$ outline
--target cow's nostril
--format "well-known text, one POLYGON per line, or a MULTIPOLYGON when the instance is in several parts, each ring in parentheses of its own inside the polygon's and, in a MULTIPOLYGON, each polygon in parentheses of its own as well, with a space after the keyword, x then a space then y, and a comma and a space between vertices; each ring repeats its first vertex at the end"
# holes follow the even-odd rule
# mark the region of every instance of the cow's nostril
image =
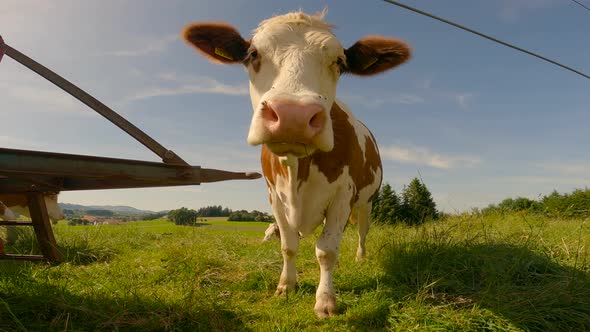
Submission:
POLYGON ((262 102, 262 114, 261 114, 263 119, 270 122, 278 122, 279 118, 277 114, 269 104, 268 102, 262 102))
POLYGON ((324 112, 318 112, 310 119, 309 124, 310 127, 316 129, 322 129, 324 125, 325 121, 325 119, 324 112))

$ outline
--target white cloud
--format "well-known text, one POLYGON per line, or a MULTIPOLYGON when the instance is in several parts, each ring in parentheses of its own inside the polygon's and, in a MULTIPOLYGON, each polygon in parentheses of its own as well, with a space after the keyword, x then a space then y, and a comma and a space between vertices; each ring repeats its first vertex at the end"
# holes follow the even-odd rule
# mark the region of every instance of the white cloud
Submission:
POLYGON ((556 187, 569 186, 573 189, 590 185, 590 177, 578 176, 580 177, 564 176, 555 176, 533 175, 517 175, 513 176, 506 176, 501 179, 511 183, 521 183, 529 185, 550 185, 554 188, 556 187))
POLYGON ((444 155, 434 152, 427 148, 423 147, 406 147, 394 145, 386 147, 380 149, 381 154, 384 159, 410 164, 424 165, 440 169, 449 169, 461 167, 472 167, 482 162, 478 156, 456 156, 444 155))
POLYGON ((378 108, 388 104, 400 104, 409 105, 421 103, 425 101, 422 97, 415 94, 409 93, 400 93, 395 95, 383 98, 384 97, 377 97, 373 98, 360 95, 344 95, 340 98, 345 102, 349 102, 363 105, 369 107, 374 108, 378 108))
POLYGON ((131 94, 125 99, 128 101, 134 101, 163 96, 172 96, 188 94, 198 94, 202 93, 219 94, 238 96, 242 96, 250 94, 246 84, 233 85, 220 82, 213 78, 204 76, 180 76, 172 72, 167 73, 161 73, 157 75, 157 79, 159 79, 161 84, 158 86, 146 88, 131 94))
POLYGON ((504 0, 500 15, 501 18, 508 21, 514 21, 519 18, 522 13, 526 11, 532 10, 536 10, 541 9, 548 8, 564 2, 560 0, 504 0))
POLYGON ((29 149, 39 149, 43 147, 43 145, 36 141, 25 139, 4 135, 0 135, 0 147, 12 148, 29 149))
POLYGON ((431 89, 432 83, 432 79, 430 78, 426 79, 425 79, 420 82, 419 83, 419 87, 425 90, 427 90, 431 89))
POLYGON ((471 93, 458 93, 454 95, 454 98, 457 103, 462 110, 468 110, 469 108, 469 103, 471 99, 475 96, 471 93))
POLYGON ((167 36, 156 38, 141 38, 133 44, 137 45, 135 47, 124 50, 113 51, 105 52, 104 55, 120 56, 125 57, 134 57, 143 56, 162 53, 166 51, 169 45, 177 41, 180 38, 176 35, 167 35, 167 36))
POLYGON ((75 112, 79 114, 92 114, 92 112, 83 112, 87 107, 66 92, 56 87, 54 88, 44 87, 31 81, 26 81, 16 82, 16 81, 9 85, 8 82, 0 82, 0 88, 4 94, 3 98, 5 98, 3 103, 6 105, 9 103, 19 105, 33 105, 41 111, 54 112, 75 112))
POLYGON ((547 171, 559 174, 565 176, 587 176, 590 172, 590 162, 569 162, 563 163, 546 163, 538 164, 537 166, 547 171))

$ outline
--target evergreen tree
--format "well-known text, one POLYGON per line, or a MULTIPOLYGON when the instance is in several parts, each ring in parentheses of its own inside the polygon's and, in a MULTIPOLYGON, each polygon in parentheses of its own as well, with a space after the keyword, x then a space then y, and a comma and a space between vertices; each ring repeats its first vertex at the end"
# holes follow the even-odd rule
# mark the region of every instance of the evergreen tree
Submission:
POLYGON ((436 209, 436 205, 428 189, 418 178, 414 178, 409 185, 404 187, 402 194, 402 208, 405 221, 410 224, 420 224, 429 219, 435 219, 438 217, 438 213, 436 209))
POLYGON ((400 202, 399 198, 395 192, 390 185, 386 182, 381 188, 373 200, 373 209, 371 215, 373 221, 392 224, 400 220, 400 202))

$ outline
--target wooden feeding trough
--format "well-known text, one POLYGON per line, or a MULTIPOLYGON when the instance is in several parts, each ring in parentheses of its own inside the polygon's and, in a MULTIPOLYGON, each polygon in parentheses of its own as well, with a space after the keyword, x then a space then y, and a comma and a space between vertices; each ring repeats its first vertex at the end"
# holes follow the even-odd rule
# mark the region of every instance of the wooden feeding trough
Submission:
POLYGON ((73 96, 109 120, 159 156, 163 162, 156 162, 45 152, 10 149, 0 147, 0 194, 21 194, 26 196, 32 222, 8 221, 0 221, 0 226, 33 226, 43 256, 2 254, 0 242, 0 259, 25 260, 47 260, 55 262, 62 260, 62 256, 55 242, 44 199, 44 194, 75 190, 86 190, 198 185, 202 183, 242 179, 257 179, 262 176, 258 173, 232 172, 190 165, 172 151, 167 149, 117 113, 87 93, 47 68, 6 44, 0 36, 0 61, 3 53, 42 76, 73 96))

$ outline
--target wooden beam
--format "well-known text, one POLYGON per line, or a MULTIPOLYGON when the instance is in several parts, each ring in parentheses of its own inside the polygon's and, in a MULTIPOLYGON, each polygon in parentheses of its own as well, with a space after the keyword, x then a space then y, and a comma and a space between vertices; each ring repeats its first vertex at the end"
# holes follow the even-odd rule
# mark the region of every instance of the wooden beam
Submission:
POLYGON ((63 256, 59 251, 53 234, 50 221, 45 202, 43 193, 39 192, 27 192, 29 209, 33 225, 41 251, 47 260, 54 262, 58 262, 63 260, 63 256))
POLYGON ((7 254, 3 254, 1 255, 0 256, 0 260, 17 260, 38 261, 46 261, 47 259, 46 257, 39 255, 27 255, 7 254))
POLYGON ((198 185, 204 182, 211 182, 242 179, 258 179, 262 175, 258 173, 233 172, 213 169, 202 168, 198 166, 178 166, 155 162, 78 155, 57 153, 0 148, 0 193, 23 193, 29 191, 52 192, 75 190, 86 190, 153 187, 198 185))
POLYGON ((26 222, 8 221, 0 221, 0 226, 33 226, 33 223, 31 222, 26 222))

